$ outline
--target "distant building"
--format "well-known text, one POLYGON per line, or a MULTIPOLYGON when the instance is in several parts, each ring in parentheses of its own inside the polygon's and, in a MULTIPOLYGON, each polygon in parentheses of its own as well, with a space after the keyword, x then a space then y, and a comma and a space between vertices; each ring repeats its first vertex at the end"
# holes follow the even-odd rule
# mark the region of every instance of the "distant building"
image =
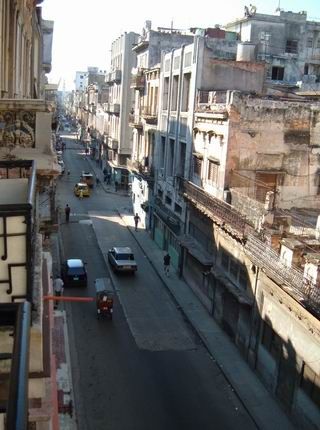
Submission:
POLYGON ((271 15, 256 13, 251 16, 244 17, 226 25, 225 28, 230 31, 234 31, 238 33, 243 44, 243 54, 250 55, 249 51, 254 54, 255 58, 259 61, 265 61, 267 64, 267 79, 270 84, 300 86, 304 90, 310 89, 314 91, 319 91, 320 87, 320 66, 319 62, 320 50, 320 22, 308 21, 306 12, 295 13, 290 11, 280 11, 280 15, 271 15))
POLYGON ((78 91, 84 91, 87 85, 87 82, 88 72, 78 71, 76 72, 75 83, 75 90, 78 91))

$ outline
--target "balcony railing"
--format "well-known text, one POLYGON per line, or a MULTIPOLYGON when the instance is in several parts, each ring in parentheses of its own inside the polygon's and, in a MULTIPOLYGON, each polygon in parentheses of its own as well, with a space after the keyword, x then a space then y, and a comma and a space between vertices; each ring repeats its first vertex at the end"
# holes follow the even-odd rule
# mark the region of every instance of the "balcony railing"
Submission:
POLYGON ((112 72, 108 73, 106 77, 106 83, 111 84, 115 82, 116 83, 117 83, 121 82, 121 78, 122 74, 120 69, 117 69, 112 72))
POLYGON ((158 114, 154 110, 149 107, 144 107, 142 110, 142 116, 145 121, 149 124, 155 125, 157 124, 158 114))
POLYGON ((113 138, 109 138, 108 143, 108 147, 113 150, 117 150, 119 145, 119 143, 117 139, 113 138))
POLYGON ((227 203, 212 196, 211 196, 202 189, 194 184, 179 177, 179 188, 185 198, 190 201, 203 212, 207 214, 214 222, 222 226, 240 239, 245 239, 246 220, 236 211, 227 203))
POLYGON ((302 271, 296 266, 287 267, 280 258, 279 254, 264 242, 252 227, 248 224, 243 216, 230 205, 210 195, 199 187, 179 177, 178 181, 180 192, 183 193, 184 198, 188 200, 196 207, 224 229, 243 241, 244 245, 244 250, 251 260, 255 264, 259 267, 285 291, 291 296, 314 314, 320 317, 320 288, 317 286, 313 286, 310 280, 306 279, 302 271))
POLYGON ((129 114, 129 125, 132 127, 136 128, 140 128, 144 127, 142 125, 141 119, 139 115, 129 114))
POLYGON ((104 107, 106 112, 115 114, 119 114, 120 112, 120 104, 118 103, 106 103, 104 107))
POLYGON ((129 158, 127 158, 127 165, 130 170, 137 172, 145 179, 147 180, 151 180, 154 176, 154 171, 153 166, 149 166, 149 157, 144 157, 142 161, 137 160, 133 160, 129 158))
POLYGON ((144 74, 142 70, 138 70, 138 72, 137 73, 132 75, 131 79, 131 83, 130 87, 135 89, 140 90, 144 89, 145 85, 145 78, 144 74))

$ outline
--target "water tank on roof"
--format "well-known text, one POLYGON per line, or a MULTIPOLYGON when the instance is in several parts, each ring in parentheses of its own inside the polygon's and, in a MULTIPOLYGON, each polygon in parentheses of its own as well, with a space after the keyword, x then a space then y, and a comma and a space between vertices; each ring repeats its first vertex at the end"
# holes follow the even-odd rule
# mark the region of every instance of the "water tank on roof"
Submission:
POLYGON ((242 42, 237 44, 237 53, 236 60, 239 61, 243 61, 252 62, 256 61, 256 46, 254 43, 248 42, 242 42))

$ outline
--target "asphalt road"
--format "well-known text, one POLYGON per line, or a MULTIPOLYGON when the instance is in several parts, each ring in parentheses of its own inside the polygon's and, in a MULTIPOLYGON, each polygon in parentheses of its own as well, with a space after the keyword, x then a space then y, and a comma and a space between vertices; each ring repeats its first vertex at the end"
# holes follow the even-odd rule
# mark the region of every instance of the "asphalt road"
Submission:
POLYGON ((88 163, 80 146, 67 139, 67 148, 64 155, 66 170, 70 169, 70 176, 65 175, 59 181, 57 189, 57 199, 62 209, 67 202, 71 208, 70 224, 61 223, 62 255, 66 258, 82 258, 87 264, 89 284, 87 289, 69 289, 64 293, 69 295, 94 296, 93 281, 100 277, 110 277, 117 293, 113 320, 96 320, 95 303, 65 303, 66 309, 71 357, 76 412, 79 430, 131 430, 244 429, 248 430, 256 428, 252 421, 215 363, 167 293, 161 281, 117 215, 116 207, 130 206, 129 198, 105 193, 100 187, 94 189, 91 196, 80 201, 72 193, 73 186, 78 181, 82 170, 88 170, 88 163), (112 273, 104 260, 107 248, 116 244, 132 246, 139 266, 136 276, 118 276, 112 273))

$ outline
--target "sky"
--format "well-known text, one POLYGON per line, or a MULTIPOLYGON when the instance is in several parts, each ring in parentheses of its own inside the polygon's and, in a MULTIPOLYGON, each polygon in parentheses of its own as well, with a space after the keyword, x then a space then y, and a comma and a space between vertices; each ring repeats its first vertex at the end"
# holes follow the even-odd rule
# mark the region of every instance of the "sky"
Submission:
MULTIPOLYGON (((60 83, 60 90, 64 82, 67 90, 74 89, 75 71, 86 71, 88 66, 95 66, 103 70, 109 70, 111 43, 123 33, 133 31, 140 34, 146 20, 151 20, 153 29, 160 27, 170 27, 173 21, 173 28, 186 29, 193 27, 205 28, 213 27, 217 24, 222 25, 244 16, 244 5, 250 6, 250 0, 246 1, 238 0, 198 0, 194 3, 180 0, 163 0, 159 1, 141 0, 136 1, 122 0, 46 0, 42 3, 42 18, 54 21, 52 70, 48 77, 50 83, 60 83)), ((307 11, 308 20, 315 20, 320 21, 320 13, 319 0, 257 0, 252 3, 256 6, 258 13, 274 14, 280 3, 281 9, 294 12, 307 11)))

